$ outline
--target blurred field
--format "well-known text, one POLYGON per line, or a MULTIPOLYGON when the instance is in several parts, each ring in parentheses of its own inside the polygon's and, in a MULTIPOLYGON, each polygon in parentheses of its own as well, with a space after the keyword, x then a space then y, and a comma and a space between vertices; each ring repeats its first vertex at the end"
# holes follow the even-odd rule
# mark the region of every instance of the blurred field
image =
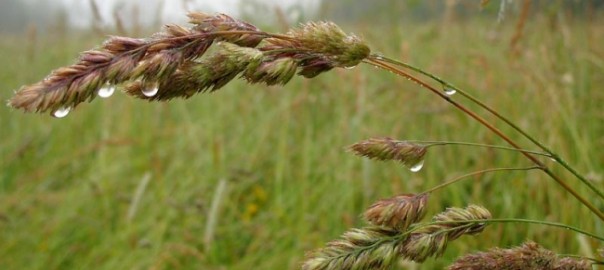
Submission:
MULTIPOLYGON (((400 139, 465 141, 505 145, 498 138, 425 90, 383 71, 362 65, 352 70, 336 70, 312 80, 296 78, 285 87, 250 86, 238 81, 215 93, 163 104, 133 100, 120 93, 79 107, 64 119, 23 113, 0 107, 0 269, 296 269, 305 253, 337 237, 347 229, 364 225, 359 215, 376 199, 412 192, 419 192, 463 173, 493 167, 530 166, 519 154, 454 146, 430 149, 423 171, 414 174, 398 164, 367 161, 347 153, 343 147, 372 136, 389 136, 400 139)), ((505 114, 552 147, 600 187, 604 187, 604 90, 604 29, 601 21, 557 20, 535 15, 528 22, 515 54, 508 46, 514 31, 514 19, 494 28, 495 18, 467 20, 454 23, 435 22, 377 28, 368 24, 343 27, 367 38, 375 51, 419 65, 466 89, 505 114)), ((516 217, 562 222, 602 235, 604 226, 551 180, 539 172, 491 173, 437 192, 430 200, 431 215, 449 206, 464 206, 471 203, 485 205, 497 218, 516 217)), ((0 100, 7 100, 20 85, 36 82, 54 68, 71 63, 78 52, 96 46, 103 38, 84 36, 32 38, 13 36, 0 38, 0 100)), ((454 241, 443 258, 428 262, 419 269, 441 269, 457 256, 473 250, 515 245, 530 238, 557 252, 593 255, 597 244, 568 232, 544 227, 507 224, 490 226, 483 234, 454 241)), ((556 170, 588 197, 593 196, 565 171, 556 170)))

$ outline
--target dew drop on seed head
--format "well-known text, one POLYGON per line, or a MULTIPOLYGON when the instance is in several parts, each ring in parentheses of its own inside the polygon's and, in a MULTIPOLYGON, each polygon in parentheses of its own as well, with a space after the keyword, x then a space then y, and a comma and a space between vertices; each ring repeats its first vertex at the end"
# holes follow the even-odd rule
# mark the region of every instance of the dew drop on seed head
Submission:
POLYGON ((454 95, 457 91, 455 89, 449 88, 444 88, 444 91, 446 95, 450 96, 454 95))
POLYGON ((115 86, 108 85, 98 90, 98 93, 99 97, 103 98, 107 98, 111 96, 112 96, 115 91, 115 86))
POLYGON ((56 110, 52 113, 52 116, 58 118, 62 118, 68 115, 71 109, 70 107, 62 107, 56 110))
POLYGON ((144 88, 142 91, 143 95, 145 95, 147 97, 151 97, 155 96, 158 92, 158 87, 152 87, 148 88, 144 88))
POLYGON ((418 172, 423 168, 424 164, 424 160, 421 161, 416 164, 411 166, 409 169, 411 172, 418 172))

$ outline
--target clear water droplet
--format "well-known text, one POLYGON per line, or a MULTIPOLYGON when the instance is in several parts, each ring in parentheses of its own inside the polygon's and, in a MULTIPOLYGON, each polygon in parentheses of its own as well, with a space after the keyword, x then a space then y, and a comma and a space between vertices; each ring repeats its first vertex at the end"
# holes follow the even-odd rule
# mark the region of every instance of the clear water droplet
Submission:
POLYGON ((457 91, 455 89, 449 88, 444 88, 444 91, 446 95, 451 96, 455 94, 456 94, 457 91))
POLYGON ((61 107, 53 112, 52 115, 57 118, 62 118, 68 115, 71 109, 70 107, 61 107))
POLYGON ((409 168, 410 171, 413 172, 418 172, 423 168, 424 164, 424 160, 421 161, 414 165, 409 168))
POLYGON ((111 96, 112 96, 115 91, 116 87, 111 85, 108 85, 98 90, 98 95, 102 98, 107 98, 111 96))
POLYGON ((151 97, 155 96, 158 92, 158 87, 154 86, 147 88, 143 88, 142 93, 147 97, 151 97))
POLYGON ((353 69, 357 66, 354 65, 352 66, 347 66, 343 68, 347 69, 351 70, 349 69, 353 69))

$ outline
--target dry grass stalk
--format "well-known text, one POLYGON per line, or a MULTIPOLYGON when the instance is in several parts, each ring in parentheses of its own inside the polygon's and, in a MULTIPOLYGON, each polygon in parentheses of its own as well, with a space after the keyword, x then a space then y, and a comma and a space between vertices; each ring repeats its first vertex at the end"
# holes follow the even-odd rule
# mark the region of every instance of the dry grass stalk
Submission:
POLYGON ((409 167, 415 166, 423 161, 424 157, 427 152, 427 148, 425 146, 404 141, 399 141, 387 137, 383 138, 372 138, 354 144, 349 147, 350 150, 357 155, 369 158, 383 161, 388 160, 395 160, 400 162, 409 167))
POLYGON ((480 232, 486 226, 473 221, 492 218, 489 211, 479 206, 471 205, 464 209, 458 208, 451 208, 437 215, 432 220, 438 223, 416 224, 405 230, 399 230, 382 226, 373 226, 360 229, 353 229, 345 233, 340 239, 328 243, 326 247, 308 254, 307 259, 302 266, 302 270, 351 269, 389 269, 399 258, 404 258, 418 262, 422 262, 428 258, 442 255, 447 246, 448 242, 456 239, 464 234, 474 234, 480 232))
POLYGON ((563 270, 583 270, 592 269, 590 261, 568 258, 559 258, 555 253, 544 248, 534 242, 526 242, 520 246, 508 249, 495 248, 485 252, 480 252, 463 256, 457 259, 455 263, 448 267, 449 270, 506 270, 517 269, 538 270, 542 269, 563 270))
POLYGON ((186 28, 176 25, 167 25, 164 31, 146 39, 137 39, 125 37, 111 37, 100 48, 82 53, 76 64, 55 70, 43 81, 22 88, 9 102, 9 106, 29 112, 55 111, 61 108, 72 108, 85 101, 91 101, 96 95, 97 91, 108 84, 113 85, 126 84, 125 91, 136 97, 152 100, 168 100, 175 97, 187 98, 196 93, 218 89, 240 74, 250 83, 285 84, 297 73, 306 77, 313 77, 334 67, 347 67, 357 65, 370 54, 369 48, 357 36, 345 34, 337 25, 328 22, 310 23, 290 31, 287 35, 268 34, 245 22, 234 19, 224 14, 210 15, 199 13, 189 13, 189 18, 194 27, 186 28), (207 57, 202 57, 211 45, 217 41, 223 41, 214 54, 207 57), (143 91, 148 88, 158 88, 153 91, 143 91))

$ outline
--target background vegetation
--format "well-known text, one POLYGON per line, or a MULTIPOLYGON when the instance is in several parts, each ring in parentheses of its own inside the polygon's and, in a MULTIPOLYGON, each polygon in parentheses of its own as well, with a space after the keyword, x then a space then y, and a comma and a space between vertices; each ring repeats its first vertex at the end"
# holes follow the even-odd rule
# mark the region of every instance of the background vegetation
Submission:
MULTIPOLYGON (((81 106, 64 119, 0 109, 0 269, 288 269, 298 267, 306 251, 319 247, 348 229, 363 224, 358 215, 375 200, 402 193, 419 192, 463 173, 486 168, 531 165, 515 153, 457 147, 430 149, 424 169, 416 174, 397 164, 367 161, 346 153, 343 147, 372 136, 389 136, 400 139, 469 141, 503 145, 502 141, 431 94, 402 79, 366 66, 350 70, 335 70, 310 81, 298 77, 285 87, 261 87, 235 83, 216 93, 163 104, 148 103, 119 94, 81 106)), ((520 39, 511 45, 520 17, 513 9, 499 25, 496 8, 485 16, 475 7, 461 12, 434 7, 430 19, 406 19, 384 24, 368 19, 351 20, 343 29, 363 35, 376 51, 419 65, 465 88, 537 135, 599 186, 604 186, 604 116, 602 105, 604 101, 604 30, 601 12, 586 1, 572 12, 562 6, 531 12, 520 39)), ((448 207, 478 203, 490 209, 495 218, 520 217, 562 222, 603 235, 604 226, 546 176, 538 172, 487 174, 438 192, 430 201, 431 214, 448 207)), ((20 85, 36 82, 55 68, 72 62, 77 53, 101 43, 103 35, 68 31, 63 27, 41 38, 34 27, 19 33, 4 34, 0 40, 0 100, 7 100, 20 85)), ((422 269, 442 267, 458 255, 495 246, 511 246, 530 238, 557 252, 595 256, 595 243, 568 232, 538 226, 490 225, 483 234, 454 241, 442 259, 430 260, 422 269)), ((412 0, 401 8, 400 14, 413 13, 412 0)), ((329 12, 319 17, 332 15, 340 22, 347 21, 329 12)), ((572 183, 579 184, 560 170, 572 183)))

